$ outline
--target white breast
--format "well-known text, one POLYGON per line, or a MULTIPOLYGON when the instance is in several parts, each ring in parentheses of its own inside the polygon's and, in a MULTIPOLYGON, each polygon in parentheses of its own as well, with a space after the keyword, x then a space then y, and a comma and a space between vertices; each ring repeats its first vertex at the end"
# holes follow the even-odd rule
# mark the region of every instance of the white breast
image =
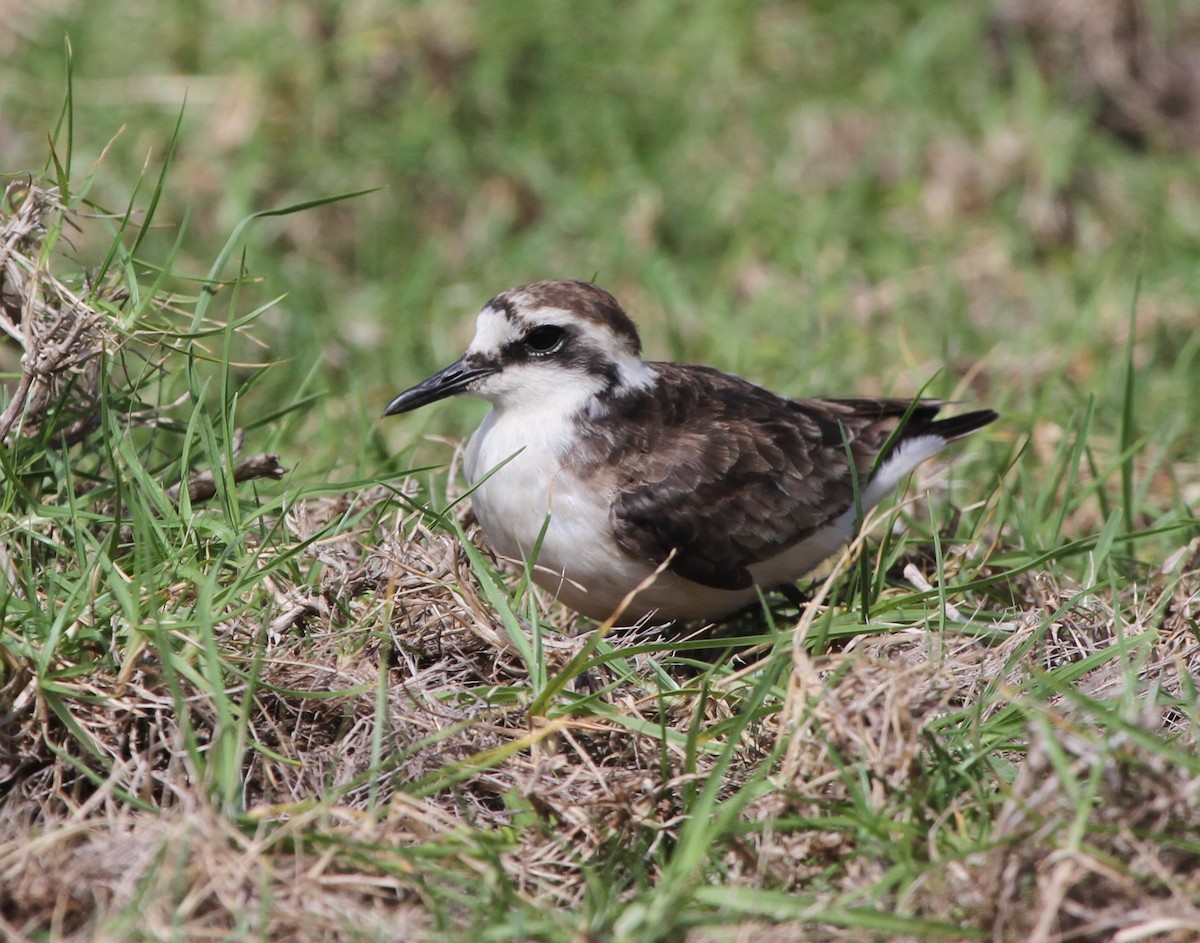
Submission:
POLYGON ((474 488, 472 499, 478 518, 493 549, 506 556, 523 558, 532 552, 546 518, 552 513, 556 532, 565 527, 584 532, 578 536, 600 537, 594 530, 599 526, 586 502, 580 500, 579 488, 563 487, 561 450, 570 430, 560 417, 505 413, 492 410, 470 439, 465 456, 465 470, 469 482, 474 488))
POLYGON ((589 587, 592 597, 607 596, 605 586, 622 587, 621 596, 642 577, 646 568, 617 555, 610 536, 609 517, 612 493, 580 481, 572 471, 569 444, 574 437, 573 420, 549 409, 538 415, 522 409, 519 419, 511 412, 491 411, 469 441, 464 464, 468 480, 475 488, 472 494, 473 507, 490 546, 500 555, 526 561, 538 549, 535 580, 569 605, 590 614, 597 606, 578 606, 576 583, 589 587))

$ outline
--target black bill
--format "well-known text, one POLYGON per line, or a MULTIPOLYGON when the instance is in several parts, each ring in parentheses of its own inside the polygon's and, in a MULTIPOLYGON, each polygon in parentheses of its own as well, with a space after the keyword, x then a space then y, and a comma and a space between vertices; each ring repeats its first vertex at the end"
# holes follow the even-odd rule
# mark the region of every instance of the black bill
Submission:
POLYGON ((383 416, 400 414, 464 391, 473 381, 496 372, 496 368, 491 366, 473 366, 464 362, 466 358, 461 358, 415 386, 403 392, 394 398, 384 411, 383 416))

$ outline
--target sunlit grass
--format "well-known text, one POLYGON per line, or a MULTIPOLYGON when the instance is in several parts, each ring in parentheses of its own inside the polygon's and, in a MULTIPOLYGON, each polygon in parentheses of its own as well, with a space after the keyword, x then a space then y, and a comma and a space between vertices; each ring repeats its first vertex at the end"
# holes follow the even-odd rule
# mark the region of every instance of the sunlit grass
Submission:
MULTIPOLYGON (((98 315, 105 351, 38 423, 24 423, 0 450, 0 699, 5 727, 0 891, 6 929, 45 939, 280 938, 713 939, 725 932, 827 932, 832 938, 1017 939, 1085 912, 1110 931, 1167 900, 1184 908, 1196 874, 1197 427, 1193 167, 1171 151, 1132 152, 1096 128, 1087 109, 1062 97, 1024 53, 985 66, 982 14, 933 1, 858 10, 783 5, 487 8, 360 3, 236 17, 217 1, 195 9, 75 10, 68 58, 52 11, 33 21, 4 96, 16 141, 6 219, 20 206, 20 186, 56 187, 66 209, 19 248, 98 315), (927 392, 1001 410, 1004 420, 916 478, 799 614, 781 605, 713 634, 626 633, 572 618, 483 551, 448 463, 481 407, 449 405, 383 427, 377 415, 393 393, 459 355, 478 307, 501 288, 557 275, 593 278, 616 292, 642 326, 649 356, 714 363, 789 394, 927 392), (277 454, 283 478, 236 478, 239 461, 277 454), (207 472, 213 494, 193 501, 188 485, 207 472)), ((8 338, 0 352, 7 407, 21 369, 8 338)))

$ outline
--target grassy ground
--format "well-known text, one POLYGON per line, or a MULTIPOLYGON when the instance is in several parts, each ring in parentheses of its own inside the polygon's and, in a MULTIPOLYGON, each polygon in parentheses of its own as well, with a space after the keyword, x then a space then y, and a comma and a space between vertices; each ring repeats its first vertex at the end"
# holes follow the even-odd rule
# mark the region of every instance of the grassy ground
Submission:
POLYGON ((14 939, 1193 940, 1200 931, 1200 764, 1196 678, 1200 673, 1200 313, 1200 90, 1185 63, 1200 50, 1200 24, 1175 4, 997 4, 591 3, 88 3, 0 4, 0 170, 11 171, 0 210, 0 434, 0 935, 14 939), (480 304, 499 290, 539 277, 591 277, 614 291, 640 323, 651 356, 711 362, 786 393, 934 393, 1000 409, 1004 420, 916 480, 823 577, 806 611, 775 608, 736 649, 724 634, 609 633, 543 600, 481 550, 450 461, 482 407, 460 402, 381 424, 388 398, 460 352, 480 304))

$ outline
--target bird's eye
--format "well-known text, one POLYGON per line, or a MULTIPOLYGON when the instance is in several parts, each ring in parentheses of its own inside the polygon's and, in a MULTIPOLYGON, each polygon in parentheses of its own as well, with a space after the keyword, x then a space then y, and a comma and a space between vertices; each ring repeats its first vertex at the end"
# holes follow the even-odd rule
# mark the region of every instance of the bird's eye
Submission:
POLYGON ((543 355, 552 353, 558 350, 566 340, 567 334, 566 330, 556 325, 542 325, 531 330, 523 337, 523 343, 532 354, 543 355))

